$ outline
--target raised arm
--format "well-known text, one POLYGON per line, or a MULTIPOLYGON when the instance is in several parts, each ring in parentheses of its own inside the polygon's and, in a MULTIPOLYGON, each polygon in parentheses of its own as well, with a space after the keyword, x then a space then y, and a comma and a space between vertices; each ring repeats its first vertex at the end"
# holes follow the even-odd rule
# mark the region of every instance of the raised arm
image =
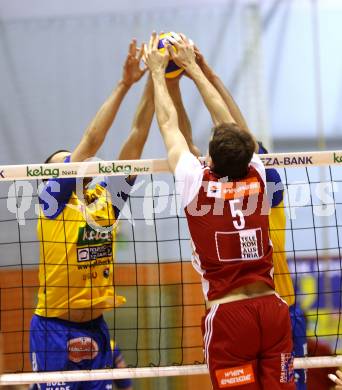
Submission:
POLYGON ((177 112, 168 91, 165 79, 165 69, 169 59, 168 50, 163 53, 158 51, 158 37, 156 33, 153 33, 147 48, 145 45, 146 61, 151 73, 154 86, 154 97, 156 114, 158 123, 168 154, 168 159, 171 170, 174 172, 181 154, 186 151, 190 151, 188 145, 178 126, 178 121, 177 112))
POLYGON ((125 160, 140 159, 145 143, 147 139, 154 113, 154 99, 153 84, 151 75, 149 75, 144 91, 135 114, 131 130, 126 140, 122 146, 118 158, 120 160, 125 160))
POLYGON ((234 120, 240 128, 250 131, 246 121, 238 106, 234 100, 232 96, 219 77, 208 64, 205 58, 198 48, 195 45, 194 49, 197 63, 208 80, 215 88, 221 96, 228 108, 234 120))
POLYGON ((173 45, 176 47, 177 51, 171 50, 169 47, 169 53, 177 64, 179 66, 183 67, 187 73, 194 81, 213 120, 215 126, 224 123, 235 122, 227 106, 221 96, 216 89, 205 76, 196 62, 195 55, 193 47, 185 36, 181 34, 182 40, 180 41, 172 40, 173 45))
POLYGON ((167 85, 168 91, 176 109, 178 118, 178 124, 179 128, 186 140, 190 150, 195 156, 199 157, 201 154, 200 150, 194 145, 192 135, 192 130, 191 123, 188 116, 184 106, 181 94, 180 87, 180 77, 177 77, 173 79, 166 79, 166 83, 167 85))
POLYGON ((140 62, 143 52, 138 50, 136 46, 136 40, 133 39, 129 46, 129 52, 123 67, 123 73, 122 78, 118 83, 116 87, 111 94, 103 104, 87 128, 79 144, 71 154, 71 161, 83 161, 95 155, 103 143, 107 133, 113 122, 124 97, 132 85, 142 77, 146 69, 140 69, 140 62))

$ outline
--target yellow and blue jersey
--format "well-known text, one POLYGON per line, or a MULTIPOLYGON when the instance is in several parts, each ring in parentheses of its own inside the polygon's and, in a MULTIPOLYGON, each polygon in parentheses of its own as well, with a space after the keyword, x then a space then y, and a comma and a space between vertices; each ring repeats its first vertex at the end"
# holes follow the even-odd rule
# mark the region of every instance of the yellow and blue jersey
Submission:
POLYGON ((90 309, 101 313, 125 302, 125 298, 115 294, 113 276, 113 263, 115 251, 115 241, 117 212, 113 205, 111 197, 105 182, 98 183, 92 188, 87 190, 79 196, 76 190, 76 179, 49 179, 40 196, 41 209, 37 226, 38 238, 40 242, 39 289, 37 306, 34 314, 47 317, 62 317, 71 309, 90 309), (90 199, 90 203, 81 199, 83 195, 90 199))
MULTIPOLYGON (((271 205, 271 209, 269 218, 270 236, 273 246, 274 279, 276 292, 288 303, 289 307, 295 303, 295 296, 293 284, 287 262, 285 245, 286 235, 286 218, 284 205, 283 192, 282 186, 277 186, 278 190, 273 192, 274 186, 281 184, 281 179, 279 174, 276 169, 272 168, 270 169, 266 169, 266 181, 268 185, 271 184, 269 193, 272 194, 271 205)), ((259 154, 267 153, 266 149, 259 143, 259 154)))

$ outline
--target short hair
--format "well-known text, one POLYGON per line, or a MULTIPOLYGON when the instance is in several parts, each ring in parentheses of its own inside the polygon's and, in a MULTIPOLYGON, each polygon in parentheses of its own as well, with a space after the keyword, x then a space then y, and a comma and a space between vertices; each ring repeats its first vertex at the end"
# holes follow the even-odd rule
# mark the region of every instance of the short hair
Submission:
POLYGON ((50 155, 49 156, 44 162, 44 164, 46 164, 50 163, 51 159, 57 154, 62 152, 71 153, 69 150, 63 149, 59 149, 61 150, 58 150, 54 152, 50 155))
POLYGON ((212 138, 209 144, 209 153, 213 164, 211 168, 213 172, 221 177, 228 177, 228 179, 240 179, 247 175, 248 171, 248 166, 255 150, 255 141, 252 135, 247 131, 241 128, 236 123, 224 123, 213 128, 213 133, 212 138))

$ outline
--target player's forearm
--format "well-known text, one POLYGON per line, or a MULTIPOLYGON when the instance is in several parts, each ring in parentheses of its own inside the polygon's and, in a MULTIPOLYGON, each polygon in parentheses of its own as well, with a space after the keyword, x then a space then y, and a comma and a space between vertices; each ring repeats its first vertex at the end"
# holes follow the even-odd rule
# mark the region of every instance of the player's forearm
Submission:
POLYGON ((178 125, 180 130, 185 138, 190 150, 194 155, 199 156, 200 152, 198 148, 194 145, 192 135, 192 130, 191 123, 188 116, 184 106, 182 98, 179 84, 179 80, 173 80, 167 83, 168 91, 176 109, 178 117, 178 125))
POLYGON ((100 108, 88 127, 79 145, 72 154, 72 161, 82 161, 90 157, 94 156, 103 143, 106 136, 115 118, 119 108, 129 88, 127 85, 120 81, 117 86, 100 108))
POLYGON ((120 151, 118 158, 122 160, 125 159, 140 159, 145 143, 147 139, 153 117, 154 111, 154 102, 153 83, 151 78, 149 77, 144 90, 143 94, 136 111, 133 121, 132 128, 129 135, 127 139, 124 143, 120 151))
POLYGON ((208 79, 216 89, 219 93, 226 104, 234 120, 240 128, 250 131, 248 127, 247 123, 239 108, 237 104, 234 100, 228 89, 227 89, 218 75, 211 71, 207 76, 208 79))
POLYGON ((235 122, 227 106, 219 93, 213 85, 209 81, 205 76, 197 64, 194 64, 186 70, 190 76, 194 81, 206 105, 215 125, 218 125, 224 123, 235 122))
POLYGON ((152 72, 152 76, 154 87, 154 98, 156 114, 159 127, 161 132, 164 138, 164 134, 174 128, 178 128, 178 121, 177 112, 175 108, 171 98, 168 92, 164 73, 158 71, 152 72))

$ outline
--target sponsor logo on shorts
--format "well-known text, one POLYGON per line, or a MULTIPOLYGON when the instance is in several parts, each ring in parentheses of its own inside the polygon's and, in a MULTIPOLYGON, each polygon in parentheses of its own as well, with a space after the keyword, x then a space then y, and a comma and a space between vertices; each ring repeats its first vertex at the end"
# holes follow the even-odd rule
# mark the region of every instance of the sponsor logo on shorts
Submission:
POLYGON ((294 381, 294 369, 293 364, 294 358, 292 353, 281 353, 281 358, 280 366, 281 371, 280 374, 280 383, 290 383, 294 381))
POLYGON ((333 156, 333 162, 336 163, 342 164, 342 155, 338 156, 340 155, 337 155, 334 151, 333 156))
POLYGON ((69 360, 73 362, 78 363, 84 360, 92 360, 98 355, 99 349, 98 345, 95 340, 89 337, 78 337, 80 338, 70 339, 67 344, 68 354, 69 360))
POLYGON ((255 379, 252 364, 247 365, 217 370, 215 372, 218 383, 219 388, 226 388, 240 386, 256 382, 255 379))
POLYGON ((46 384, 46 390, 71 390, 71 389, 70 385, 65 382, 49 382, 47 383, 46 384))

